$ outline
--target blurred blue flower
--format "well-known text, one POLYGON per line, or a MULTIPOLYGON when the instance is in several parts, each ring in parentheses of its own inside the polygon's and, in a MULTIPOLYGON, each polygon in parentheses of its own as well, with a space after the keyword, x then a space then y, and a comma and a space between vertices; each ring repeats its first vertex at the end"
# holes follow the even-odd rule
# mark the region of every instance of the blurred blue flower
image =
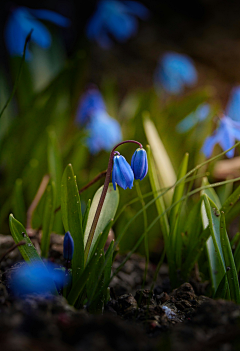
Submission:
POLYGON ((192 112, 188 115, 182 120, 177 124, 176 128, 177 132, 182 133, 184 133, 188 131, 200 122, 206 119, 208 116, 210 112, 210 105, 207 103, 202 103, 197 107, 195 111, 192 112))
POLYGON ((36 261, 36 262, 30 264, 24 263, 20 265, 15 270, 11 277, 10 288, 14 295, 18 296, 22 296, 30 294, 37 294, 41 295, 50 294, 55 294, 56 290, 56 286, 61 289, 66 282, 67 284, 65 275, 63 271, 59 269, 56 269, 55 265, 48 263, 44 264, 36 261))
POLYGON ((114 145, 122 140, 122 136, 121 129, 119 123, 108 115, 104 101, 100 92, 95 86, 91 86, 83 95, 79 103, 76 115, 76 123, 81 126, 85 125, 85 127, 88 132, 88 136, 86 139, 86 144, 92 154, 95 154, 102 150, 110 151, 114 145))
MULTIPOLYGON (((206 157, 209 158, 211 155, 213 151, 214 145, 219 144, 222 148, 225 151, 230 148, 235 144, 235 140, 239 141, 240 139, 240 122, 237 122, 226 116, 223 116, 220 120, 218 128, 214 131, 213 135, 207 138, 204 143, 202 150, 206 157)), ((233 149, 226 153, 226 157, 232 158, 234 155, 234 149, 233 149)))
POLYGON ((161 58, 157 67, 154 78, 156 86, 160 86, 167 92, 171 94, 178 94, 183 91, 185 86, 193 86, 197 81, 197 72, 193 62, 188 56, 181 54, 173 52, 166 52, 161 58))
POLYGON ((97 111, 102 111, 100 110, 106 111, 106 107, 103 99, 101 94, 97 88, 95 87, 90 87, 82 96, 79 103, 76 115, 76 122, 81 126, 89 122, 93 114, 97 111))
POLYGON ((138 148, 134 153, 131 160, 131 167, 133 171, 135 180, 136 179, 138 179, 142 180, 146 175, 148 171, 148 164, 146 151, 142 148, 138 148))
POLYGON ((109 116, 106 111, 100 110, 93 113, 92 117, 86 128, 89 133, 86 143, 91 153, 95 154, 102 150, 109 151, 112 149, 115 144, 119 143, 122 139, 122 135, 120 126, 118 122, 114 119, 109 116))
POLYGON ((116 184, 117 184, 125 190, 128 188, 132 188, 133 187, 134 175, 133 171, 131 167, 124 157, 121 155, 116 155, 113 160, 114 160, 113 168, 112 173, 112 181, 114 189, 115 191, 116 189, 116 184))
POLYGON ((233 88, 230 95, 229 101, 226 108, 226 115, 230 117, 232 119, 238 122, 240 122, 240 86, 237 86, 233 88))
MULTIPOLYGON (((49 21, 63 27, 70 25, 70 20, 61 15, 49 10, 39 9, 40 10, 35 10, 24 7, 16 7, 12 12, 7 21, 5 29, 5 39, 7 48, 11 56, 22 56, 25 42, 27 36, 33 28, 33 31, 30 39, 40 46, 45 49, 49 48, 51 44, 51 36, 47 28, 41 22, 37 20, 38 18, 49 21)), ((26 59, 31 59, 31 54, 27 47, 26 54, 26 59)))
POLYGON ((136 17, 145 20, 149 15, 149 10, 145 6, 140 3, 136 1, 100 0, 98 4, 96 11, 89 21, 86 30, 88 38, 92 40, 96 40, 100 46, 104 48, 108 48, 112 45, 112 41, 111 37, 113 37, 120 42, 124 42, 136 33, 138 28, 138 23, 136 17))
POLYGON ((63 256, 65 260, 70 261, 72 260, 74 249, 74 242, 72 237, 69 231, 65 234, 64 238, 63 247, 63 256))

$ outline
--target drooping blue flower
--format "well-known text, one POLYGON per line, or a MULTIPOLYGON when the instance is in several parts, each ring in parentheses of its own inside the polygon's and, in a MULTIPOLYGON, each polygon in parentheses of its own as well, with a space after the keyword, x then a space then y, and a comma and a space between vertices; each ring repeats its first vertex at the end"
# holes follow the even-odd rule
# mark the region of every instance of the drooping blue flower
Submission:
MULTIPOLYGON (((218 128, 214 131, 213 135, 207 138, 204 143, 202 150, 206 157, 209 158, 211 155, 213 151, 214 145, 219 144, 222 148, 225 151, 230 148, 234 145, 236 140, 239 141, 240 139, 240 122, 237 122, 226 116, 223 116, 220 120, 218 128)), ((226 153, 226 157, 232 158, 234 155, 234 149, 233 149, 226 153)))
MULTIPOLYGON (((11 56, 22 56, 25 42, 27 36, 33 28, 33 31, 31 36, 31 40, 36 43, 40 46, 45 49, 49 48, 51 44, 51 36, 46 26, 41 23, 37 18, 49 21, 63 27, 69 26, 70 20, 63 16, 59 14, 52 11, 43 9, 35 10, 24 7, 18 7, 13 10, 8 19, 6 24, 5 31, 5 39, 7 48, 11 56)), ((31 59, 31 54, 27 47, 26 54, 26 59, 31 59)))
POLYGON ((55 265, 48 263, 44 264, 36 261, 36 262, 30 264, 24 263, 17 267, 11 277, 10 288, 14 295, 19 296, 24 296, 30 294, 36 294, 40 295, 51 294, 55 294, 56 290, 56 287, 62 288, 66 283, 67 285, 65 274, 62 270, 56 269, 55 265))
POLYGON ((93 86, 86 90, 86 91, 82 96, 79 102, 79 103, 76 115, 76 123, 77 123, 81 126, 85 124, 90 121, 91 117, 98 111, 106 111, 106 107, 103 98, 101 94, 97 88, 93 86))
POLYGON ((226 109, 226 114, 232 119, 238 122, 240 122, 240 86, 237 86, 232 89, 228 103, 226 109))
POLYGON ((154 78, 156 86, 162 87, 167 93, 174 94, 178 94, 183 91, 185 86, 192 87, 197 81, 198 76, 196 69, 192 60, 188 56, 181 54, 173 52, 166 52, 161 58, 157 67, 154 78))
POLYGON ((114 0, 110 1, 106 0, 100 0, 98 4, 96 11, 89 21, 86 29, 87 35, 89 39, 97 41, 100 46, 104 48, 108 48, 112 45, 112 41, 111 36, 115 38, 118 42, 124 42, 136 33, 138 28, 138 23, 136 17, 145 20, 149 15, 149 10, 145 6, 140 3, 136 1, 122 1, 114 0))
POLYGON ((91 153, 95 154, 102 150, 109 151, 112 149, 115 144, 119 143, 122 139, 122 135, 120 126, 118 122, 107 114, 107 112, 101 109, 96 111, 92 115, 89 123, 87 124, 86 129, 89 133, 87 140, 86 138, 86 143, 91 153))
POLYGON ((74 242, 72 237, 69 231, 66 233, 64 237, 63 248, 63 256, 65 260, 70 261, 72 260, 74 251, 74 242))
POLYGON ((133 171, 131 167, 124 157, 121 155, 115 155, 113 161, 114 161, 112 173, 112 181, 114 189, 115 191, 116 189, 116 184, 117 184, 125 190, 128 188, 132 188, 133 187, 134 175, 133 171))
POLYGON ((199 105, 196 110, 192 112, 188 115, 182 120, 177 124, 176 128, 177 132, 182 133, 184 133, 188 131, 200 122, 206 119, 208 116, 210 112, 210 105, 207 103, 203 103, 199 105))
POLYGON ((76 122, 80 127, 85 126, 88 133, 88 137, 86 139, 86 144, 92 154, 95 154, 102 150, 110 151, 114 145, 122 140, 122 135, 120 126, 118 122, 114 119, 109 116, 106 110, 106 106, 104 102, 103 98, 97 87, 91 85, 83 95, 80 100, 77 111, 76 116, 76 122))
POLYGON ((148 164, 146 151, 142 148, 138 148, 134 153, 131 160, 131 167, 133 171, 135 180, 136 179, 138 179, 142 180, 146 175, 148 171, 148 164))

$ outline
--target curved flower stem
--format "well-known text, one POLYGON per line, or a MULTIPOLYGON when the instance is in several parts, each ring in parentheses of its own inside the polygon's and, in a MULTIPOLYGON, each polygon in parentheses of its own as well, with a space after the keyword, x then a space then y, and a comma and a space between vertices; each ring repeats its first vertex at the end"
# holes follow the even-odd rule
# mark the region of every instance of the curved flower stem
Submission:
POLYGON ((142 144, 137 141, 133 140, 128 140, 121 142, 115 146, 112 150, 110 154, 107 171, 106 174, 104 185, 100 199, 98 205, 89 234, 86 245, 84 255, 84 263, 86 264, 89 252, 94 235, 98 221, 103 205, 107 192, 110 181, 111 173, 113 165, 113 159, 116 153, 116 148, 117 148, 121 145, 127 143, 133 143, 138 144, 140 148, 142 148, 142 144))

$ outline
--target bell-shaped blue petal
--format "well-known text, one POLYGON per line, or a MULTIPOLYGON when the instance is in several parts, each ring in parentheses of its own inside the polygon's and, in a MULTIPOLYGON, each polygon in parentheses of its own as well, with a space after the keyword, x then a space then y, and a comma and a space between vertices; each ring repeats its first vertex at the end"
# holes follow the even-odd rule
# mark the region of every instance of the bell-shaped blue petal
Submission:
POLYGON ((142 180, 146 175, 148 171, 148 166, 147 155, 146 151, 142 148, 138 148, 134 153, 131 160, 131 167, 133 171, 134 175, 134 178, 137 179, 142 180))
POLYGON ((136 1, 120 1, 116 0, 112 1, 104 0, 100 0, 98 4, 96 11, 90 20, 88 24, 86 29, 87 35, 90 39, 97 41, 100 46, 104 48, 109 48, 112 43, 111 36, 117 40, 121 42, 125 41, 136 33, 138 27, 138 23, 135 17, 138 17, 142 19, 146 19, 150 13, 145 6, 136 1))
MULTIPOLYGON (((206 139, 202 148, 202 151, 208 159, 210 157, 213 151, 214 145, 219 144, 222 148, 225 151, 232 147, 234 144, 236 140, 240 141, 240 122, 233 121, 232 119, 226 116, 225 116, 221 118, 218 128, 217 128, 214 132, 212 136, 210 136, 206 139)), ((226 153, 226 157, 232 158, 234 155, 234 148, 226 153)))
POLYGON ((121 155, 116 155, 118 156, 114 156, 114 161, 112 175, 112 180, 113 186, 115 191, 116 189, 116 184, 117 184, 125 190, 128 188, 132 188, 133 187, 134 175, 133 171, 131 167, 124 157, 121 155))
POLYGON ((50 263, 43 264, 42 262, 37 262, 37 261, 30 264, 24 263, 20 265, 16 268, 14 272, 11 276, 10 284, 10 288, 14 295, 21 296, 32 294, 37 294, 41 295, 50 294, 55 294, 56 288, 57 287, 61 289, 67 283, 64 271, 60 269, 54 265, 50 263))
POLYGON ((156 86, 160 86, 167 92, 171 94, 178 94, 182 92, 185 86, 193 86, 197 81, 197 72, 193 62, 188 56, 181 54, 173 52, 167 52, 162 56, 156 69, 154 78, 156 86))
POLYGON ((232 119, 238 122, 240 122, 240 86, 237 86, 233 88, 230 95, 229 101, 227 105, 226 112, 227 116, 228 116, 232 119))
POLYGON ((90 121, 91 116, 96 113, 96 111, 106 110, 106 107, 102 96, 100 92, 97 88, 97 87, 93 86, 86 90, 86 91, 82 96, 79 102, 79 103, 76 115, 76 122, 82 126, 83 125, 90 121))
MULTIPOLYGON (((7 21, 5 28, 5 37, 6 45, 10 55, 15 56, 22 56, 25 42, 27 36, 32 29, 31 40, 36 43, 40 46, 45 49, 49 48, 51 44, 51 36, 48 30, 37 18, 45 19, 54 23, 61 26, 65 26, 69 25, 69 20, 66 18, 52 11, 44 10, 35 10, 29 9, 25 7, 18 7, 13 10, 7 21)), ((27 48, 26 54, 26 58, 30 60, 31 54, 27 48)))
POLYGON ((62 15, 50 10, 40 9, 28 9, 31 14, 36 17, 40 19, 46 20, 55 24, 59 26, 64 27, 70 26, 71 22, 70 20, 62 15))
POLYGON ((63 248, 63 256, 65 260, 70 261, 71 261, 73 256, 74 250, 74 242, 72 237, 69 231, 66 233, 64 237, 63 248))

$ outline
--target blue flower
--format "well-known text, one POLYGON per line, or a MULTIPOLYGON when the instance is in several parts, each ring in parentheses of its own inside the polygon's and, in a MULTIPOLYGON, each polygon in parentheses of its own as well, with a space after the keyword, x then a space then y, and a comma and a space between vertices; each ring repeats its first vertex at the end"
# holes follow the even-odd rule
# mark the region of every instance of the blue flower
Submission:
POLYGON ((167 92, 171 94, 178 94, 183 91, 185 86, 193 86, 197 81, 197 72, 193 62, 188 56, 181 54, 173 52, 166 52, 160 60, 157 68, 155 72, 155 78, 154 76, 156 86, 161 86, 167 92))
MULTIPOLYGON (((233 121, 232 119, 226 116, 223 116, 220 120, 218 128, 214 131, 213 135, 207 138, 204 143, 202 150, 206 157, 208 158, 212 155, 213 149, 216 144, 220 144, 220 145, 224 151, 225 151, 230 148, 235 144, 235 140, 240 140, 240 122, 233 121)), ((232 158, 234 155, 234 149, 233 149, 226 153, 226 157, 232 158)))
MULTIPOLYGON (((22 56, 25 42, 27 36, 33 28, 33 31, 30 39, 40 46, 45 49, 49 48, 51 44, 51 36, 48 30, 37 18, 49 21, 63 27, 70 25, 70 20, 61 15, 49 10, 39 9, 40 10, 35 10, 24 7, 18 7, 13 10, 7 21, 5 29, 5 39, 7 48, 11 56, 22 56)), ((26 59, 30 59, 31 55, 27 47, 26 55, 26 59)))
POLYGON ((74 242, 72 237, 69 231, 65 234, 64 238, 63 247, 63 256, 65 260, 70 261, 72 260, 74 249, 74 242))
POLYGON ((94 114, 98 111, 106 111, 106 107, 103 99, 101 94, 97 88, 95 87, 90 87, 82 96, 79 103, 76 115, 76 122, 80 124, 81 126, 89 122, 93 114, 94 114))
POLYGON ((113 186, 115 191, 116 189, 116 184, 117 184, 125 190, 128 188, 132 188, 133 187, 134 175, 133 171, 131 167, 124 157, 121 155, 116 155, 113 160, 114 162, 112 174, 112 180, 113 186))
POLYGON ((49 263, 45 264, 36 261, 36 262, 30 264, 24 263, 17 267, 11 277, 10 288, 14 295, 18 296, 22 296, 30 294, 37 294, 41 295, 50 294, 55 294, 56 289, 56 285, 61 289, 66 282, 67 284, 64 272, 60 269, 56 269, 55 265, 49 263))
POLYGON ((108 115, 104 101, 101 94, 98 89, 94 86, 92 86, 84 93, 81 99, 77 110, 76 117, 76 123, 81 126, 85 125, 86 129, 88 132, 88 136, 86 139, 86 144, 92 154, 95 154, 102 150, 110 151, 114 145, 122 140, 122 136, 121 129, 119 123, 108 115))
POLYGON ((146 151, 142 148, 138 148, 134 153, 131 160, 131 167, 133 171, 135 180, 136 179, 138 179, 142 180, 146 175, 148 171, 148 164, 146 151))
POLYGON ((207 103, 203 103, 199 105, 196 110, 192 112, 188 115, 182 120, 177 124, 176 128, 177 132, 182 133, 184 133, 188 131, 196 125, 197 125, 197 123, 202 121, 206 119, 208 116, 210 112, 210 105, 207 103))
POLYGON ((138 23, 135 17, 138 17, 144 20, 149 16, 149 12, 147 8, 139 2, 135 1, 122 1, 114 0, 110 1, 106 0, 102 0, 98 2, 97 10, 91 18, 87 26, 86 30, 88 38, 92 40, 96 40, 101 47, 105 48, 109 48, 112 44, 111 36, 114 37, 117 41, 121 42, 125 41, 135 34, 138 28, 138 23))
POLYGON ((233 88, 230 95, 229 101, 227 105, 226 111, 226 115, 230 117, 234 120, 238 122, 240 122, 240 86, 237 86, 233 88))
POLYGON ((86 138, 86 143, 91 153, 95 154, 102 150, 109 151, 112 149, 115 144, 119 143, 122 139, 122 135, 120 126, 118 122, 114 119, 109 116, 105 110, 99 110, 92 114, 91 119, 86 128, 89 133, 87 140, 86 138))

